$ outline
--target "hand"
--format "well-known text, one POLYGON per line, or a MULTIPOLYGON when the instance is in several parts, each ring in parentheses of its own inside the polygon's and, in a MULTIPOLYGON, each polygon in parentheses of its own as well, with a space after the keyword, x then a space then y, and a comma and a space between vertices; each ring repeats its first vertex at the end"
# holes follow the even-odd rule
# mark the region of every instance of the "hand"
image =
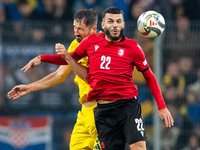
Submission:
POLYGON ((14 100, 27 94, 31 92, 28 88, 27 85, 18 85, 13 88, 12 89, 12 90, 8 92, 7 97, 10 99, 14 99, 14 100))
POLYGON ((174 121, 172 116, 168 109, 166 108, 162 109, 158 111, 160 117, 165 123, 166 127, 170 127, 174 125, 174 121))
POLYGON ((60 54, 62 58, 66 59, 66 56, 69 55, 64 45, 59 43, 58 42, 55 46, 56 51, 59 56, 60 54))
POLYGON ((35 68, 33 67, 40 65, 41 61, 41 59, 37 57, 41 57, 39 56, 36 57, 28 62, 28 64, 27 64, 20 70, 26 72, 27 71, 31 68, 35 68))

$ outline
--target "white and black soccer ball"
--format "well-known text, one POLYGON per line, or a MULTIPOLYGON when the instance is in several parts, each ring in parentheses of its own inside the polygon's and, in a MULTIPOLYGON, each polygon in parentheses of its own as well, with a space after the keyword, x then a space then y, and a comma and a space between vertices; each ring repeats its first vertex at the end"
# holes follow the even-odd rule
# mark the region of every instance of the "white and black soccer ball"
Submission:
POLYGON ((165 20, 163 16, 159 13, 155 11, 154 11, 150 10, 152 11, 147 11, 141 14, 138 19, 137 22, 137 27, 140 33, 145 37, 149 38, 153 38, 157 37, 162 34, 165 28, 165 20))

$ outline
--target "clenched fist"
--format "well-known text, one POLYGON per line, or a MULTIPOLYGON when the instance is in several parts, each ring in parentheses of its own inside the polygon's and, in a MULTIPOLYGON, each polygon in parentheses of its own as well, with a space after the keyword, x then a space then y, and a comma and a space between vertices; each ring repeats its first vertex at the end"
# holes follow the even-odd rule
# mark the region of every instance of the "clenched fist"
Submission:
POLYGON ((67 59, 66 56, 69 55, 64 45, 59 43, 58 42, 55 46, 56 52, 59 56, 60 54, 62 58, 67 59))

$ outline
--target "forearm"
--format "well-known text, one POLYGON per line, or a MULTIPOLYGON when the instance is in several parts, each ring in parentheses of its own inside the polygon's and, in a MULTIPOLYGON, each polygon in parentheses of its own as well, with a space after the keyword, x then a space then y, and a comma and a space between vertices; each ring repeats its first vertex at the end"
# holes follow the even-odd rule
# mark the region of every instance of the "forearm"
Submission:
POLYGON ((149 71, 148 69, 147 71, 143 73, 144 79, 145 77, 146 83, 147 83, 149 87, 151 92, 155 99, 158 107, 158 110, 165 108, 166 108, 166 107, 162 94, 157 81, 155 76, 152 72, 150 68, 149 67, 149 71))
POLYGON ((66 63, 65 59, 62 58, 61 55, 53 54, 55 55, 42 55, 44 54, 38 56, 40 57, 42 62, 50 63, 58 65, 67 65, 67 61, 66 63))
POLYGON ((48 88, 49 88, 57 84, 61 83, 62 82, 57 82, 55 79, 54 81, 55 77, 55 72, 51 74, 50 74, 47 76, 39 80, 32 83, 28 84, 28 89, 32 92, 45 89, 48 88))
POLYGON ((68 76, 71 71, 71 68, 69 66, 63 65, 65 66, 60 66, 56 71, 48 75, 43 78, 28 85, 28 87, 32 92, 35 91, 41 90, 44 89, 49 88, 63 82, 67 76, 68 76))
POLYGON ((66 58, 67 63, 69 64, 71 68, 74 72, 76 75, 77 75, 83 80, 87 83, 89 82, 87 76, 88 72, 88 68, 78 63, 77 60, 74 59, 71 55, 67 55, 66 58))

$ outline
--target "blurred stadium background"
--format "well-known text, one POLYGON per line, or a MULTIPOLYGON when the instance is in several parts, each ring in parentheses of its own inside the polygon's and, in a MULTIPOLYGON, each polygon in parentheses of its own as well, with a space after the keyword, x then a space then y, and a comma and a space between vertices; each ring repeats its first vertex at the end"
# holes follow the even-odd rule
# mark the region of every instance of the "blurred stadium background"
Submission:
POLYGON ((63 43, 67 47, 74 38, 73 29, 73 13, 82 8, 94 8, 99 15, 99 23, 98 27, 101 31, 101 13, 103 9, 109 6, 116 6, 120 8, 124 11, 126 24, 125 35, 129 38, 136 40, 143 49, 150 65, 157 77, 166 103, 175 120, 175 125, 171 128, 166 128, 157 115, 157 108, 149 90, 143 78, 139 72, 134 71, 133 76, 133 82, 138 85, 139 93, 139 98, 141 102, 143 114, 145 121, 147 137, 147 144, 148 150, 200 150, 200 55, 200 0, 100 0, 102 1, 93 0, 0 0, 0 150, 68 150, 71 131, 76 120, 76 116, 81 107, 78 101, 78 88, 73 81, 74 73, 70 74, 63 83, 48 89, 31 93, 16 100, 9 100, 6 95, 15 85, 22 84, 27 84, 38 80, 56 70, 59 66, 43 63, 39 66, 25 73, 20 70, 29 60, 40 54, 55 54, 54 46, 56 42, 63 43), (166 23, 166 28, 163 34, 159 37, 155 39, 149 39, 145 38, 137 31, 136 22, 139 15, 146 10, 155 10, 159 12, 164 16, 166 23))

